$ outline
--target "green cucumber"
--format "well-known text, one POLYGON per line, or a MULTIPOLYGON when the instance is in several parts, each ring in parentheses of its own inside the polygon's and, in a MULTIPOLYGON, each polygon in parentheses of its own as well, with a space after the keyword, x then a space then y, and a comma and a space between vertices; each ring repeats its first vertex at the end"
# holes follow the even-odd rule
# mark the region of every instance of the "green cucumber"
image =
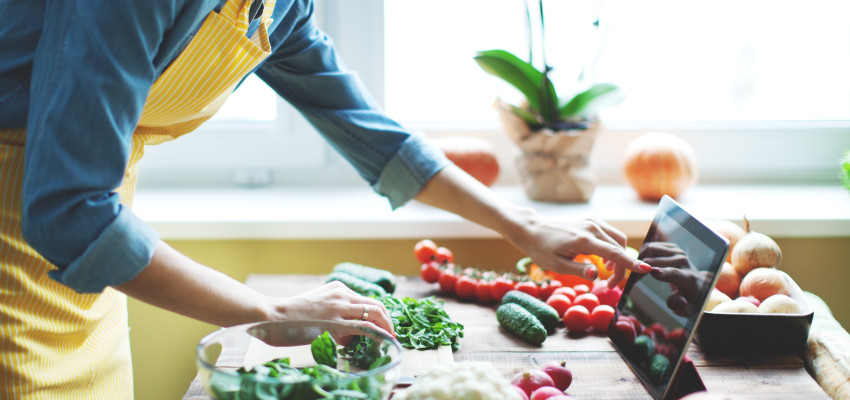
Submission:
POLYGON ((386 293, 390 294, 394 293, 396 286, 396 279, 394 274, 386 270, 349 262, 343 262, 334 266, 333 271, 336 272, 343 272, 382 287, 386 293))
POLYGON ((349 274, 341 272, 331 272, 326 279, 326 283, 337 281, 341 282, 354 291, 362 295, 367 296, 381 297, 387 295, 387 293, 382 287, 349 274))
POLYGON ((511 290, 505 294, 501 302, 502 304, 509 303, 513 303, 521 306, 527 310, 539 320, 548 332, 553 332, 560 321, 557 311, 551 306, 539 299, 527 293, 517 290, 511 290))
POLYGON ((539 320, 527 310, 518 304, 512 303, 504 303, 499 306, 496 311, 497 320, 500 325, 517 336, 524 341, 531 344, 539 346, 544 342, 547 336, 547 331, 539 320))

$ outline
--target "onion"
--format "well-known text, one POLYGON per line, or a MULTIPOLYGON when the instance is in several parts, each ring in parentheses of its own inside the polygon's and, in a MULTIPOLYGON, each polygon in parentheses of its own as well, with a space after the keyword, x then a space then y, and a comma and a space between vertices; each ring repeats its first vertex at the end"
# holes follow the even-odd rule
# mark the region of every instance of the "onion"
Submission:
POLYGON ((737 242, 747 233, 746 230, 739 225, 729 220, 715 219, 705 221, 705 225, 719 235, 727 239, 730 244, 729 254, 727 256, 727 262, 731 262, 731 255, 737 242))
POLYGON ((788 287, 783 274, 778 270, 774 268, 764 267, 754 269, 742 278, 740 289, 740 295, 744 297, 751 295, 763 303, 767 297, 777 294, 789 295, 788 287))
POLYGON ((740 276, 744 277, 751 271, 756 268, 766 267, 775 268, 779 266, 781 261, 781 250, 775 241, 766 235, 756 232, 750 231, 739 240, 736 245, 731 254, 731 262, 740 276))
POLYGON ((803 309, 799 302, 786 295, 780 294, 776 294, 765 299, 758 307, 760 313, 770 313, 793 314, 803 314, 803 309))
POLYGON ((736 269, 729 262, 724 262, 723 266, 721 267, 716 285, 716 288, 731 298, 736 298, 738 295, 741 279, 736 269))
POLYGON ((648 132, 633 140, 626 149, 625 153, 624 174, 630 184, 636 191, 641 199, 651 201, 658 200, 665 194, 675 198, 688 188, 695 184, 697 179, 697 165, 695 153, 689 144, 677 136, 664 132, 648 132))
POLYGON ((745 301, 736 299, 736 300, 727 301, 719 304, 711 310, 714 313, 758 313, 758 308, 752 303, 745 301))

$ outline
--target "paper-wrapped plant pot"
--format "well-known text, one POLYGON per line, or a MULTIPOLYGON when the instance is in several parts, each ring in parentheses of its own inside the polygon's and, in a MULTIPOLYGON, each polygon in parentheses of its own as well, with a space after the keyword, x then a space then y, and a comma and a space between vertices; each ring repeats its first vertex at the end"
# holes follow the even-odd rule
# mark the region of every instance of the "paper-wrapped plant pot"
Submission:
POLYGON ((590 166, 590 156, 599 128, 596 122, 587 129, 558 131, 547 129, 532 131, 528 125, 511 111, 509 106, 498 98, 493 106, 497 111, 503 126, 510 138, 517 144, 519 151, 515 160, 517 170, 526 195, 532 200, 548 202, 588 202, 596 186, 595 175, 590 166))

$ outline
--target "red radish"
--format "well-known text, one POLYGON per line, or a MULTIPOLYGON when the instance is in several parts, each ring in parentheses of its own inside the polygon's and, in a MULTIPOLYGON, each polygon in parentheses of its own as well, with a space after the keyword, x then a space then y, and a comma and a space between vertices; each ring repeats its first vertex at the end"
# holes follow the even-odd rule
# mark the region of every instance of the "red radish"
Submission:
POLYGON ((543 386, 533 391, 530 397, 530 400, 546 400, 559 395, 564 395, 563 391, 562 391, 555 387, 549 386, 543 386))
POLYGON ((530 397, 533 391, 544 386, 554 386, 554 382, 548 374, 539 369, 526 369, 517 373, 511 378, 510 383, 519 387, 530 397))
POLYGON ((529 396, 525 391, 525 390, 516 385, 513 385, 512 383, 511 388, 512 386, 515 390, 520 396, 522 400, 529 400, 529 396))
POLYGON ((566 367, 566 361, 553 361, 547 363, 542 366, 542 371, 549 375, 552 379, 554 383, 554 387, 562 391, 566 391, 571 384, 573 379, 572 371, 566 367))

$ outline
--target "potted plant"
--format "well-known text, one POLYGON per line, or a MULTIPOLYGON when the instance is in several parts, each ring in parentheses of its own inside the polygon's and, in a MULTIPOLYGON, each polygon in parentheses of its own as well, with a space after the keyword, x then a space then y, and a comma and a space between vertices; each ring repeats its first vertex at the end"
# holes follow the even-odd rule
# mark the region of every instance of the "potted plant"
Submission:
MULTIPOLYGON (((559 94, 549 76, 552 68, 546 63, 543 0, 538 0, 540 17, 539 26, 541 41, 542 68, 538 69, 532 62, 533 50, 526 61, 505 50, 490 50, 478 52, 473 58, 484 71, 500 78, 518 90, 524 97, 523 104, 513 106, 497 98, 495 106, 505 130, 518 145, 517 168, 527 195, 534 200, 558 202, 588 202, 595 187, 595 179, 589 165, 590 153, 599 128, 598 111, 604 107, 615 105, 623 99, 623 92, 618 86, 608 83, 595 83, 572 95, 559 94)), ((529 31, 529 49, 533 49, 531 11, 526 0, 526 13, 529 31)))

